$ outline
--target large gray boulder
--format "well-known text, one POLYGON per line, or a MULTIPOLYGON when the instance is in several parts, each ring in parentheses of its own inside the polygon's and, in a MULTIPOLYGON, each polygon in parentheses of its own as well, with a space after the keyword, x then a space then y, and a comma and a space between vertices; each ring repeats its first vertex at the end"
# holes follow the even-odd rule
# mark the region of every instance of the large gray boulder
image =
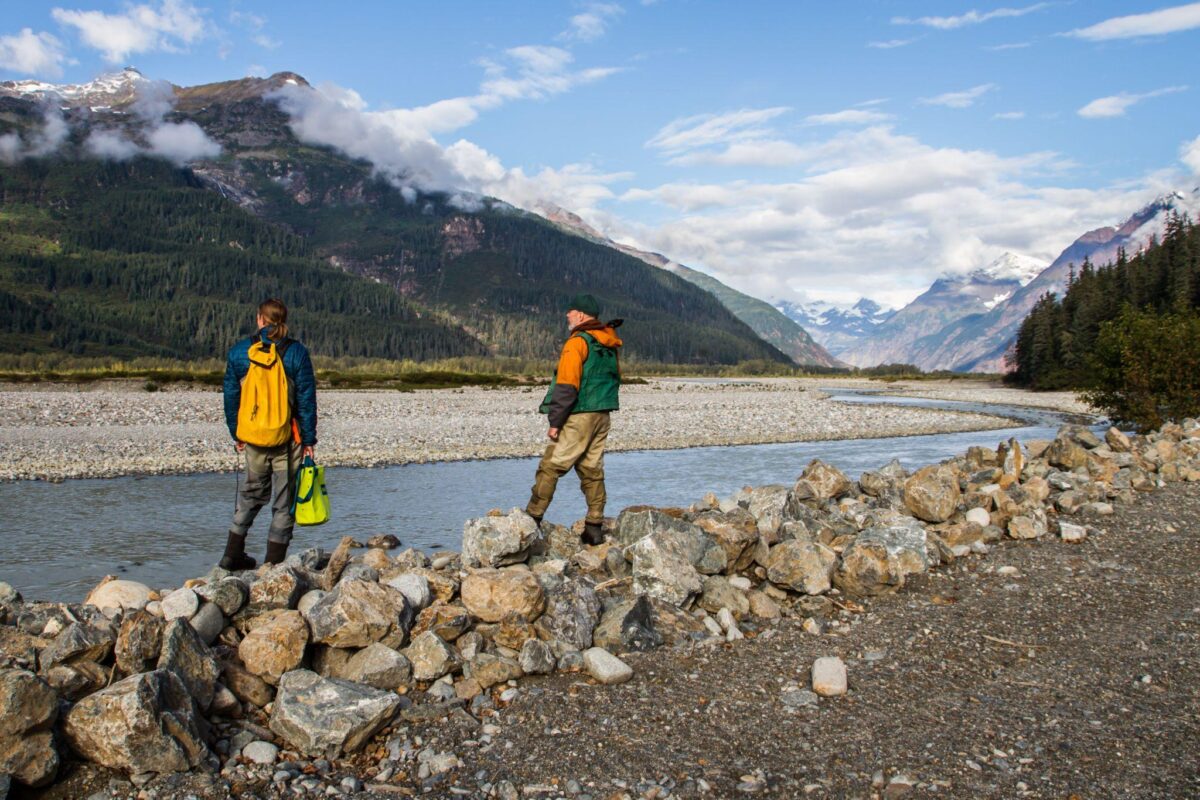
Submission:
POLYGON ((653 533, 670 531, 689 532, 693 526, 682 518, 682 513, 677 510, 671 511, 645 506, 635 506, 623 510, 618 517, 613 539, 619 545, 626 547, 653 533))
POLYGON ((708 634, 703 623, 694 616, 667 602, 644 595, 634 599, 619 602, 606 609, 593 634, 594 645, 615 652, 647 651, 662 646, 673 647, 707 638, 708 634))
POLYGON ((530 549, 541 537, 539 526, 525 511, 514 507, 507 515, 496 514, 468 520, 464 525, 463 535, 462 562, 467 567, 495 567, 521 562, 527 559, 530 549))
POLYGON ((790 489, 782 485, 769 485, 750 489, 740 499, 740 503, 755 517, 760 536, 770 544, 778 541, 778 531, 784 520, 784 510, 790 489))
POLYGON ((207 709, 213 700, 220 668, 214 656, 199 635, 186 620, 177 618, 168 623, 163 631, 161 652, 157 664, 157 669, 171 671, 177 675, 202 711, 207 709))
POLYGON ((767 566, 767 579, 777 585, 794 591, 811 595, 821 594, 832 588, 832 577, 838 561, 837 554, 830 548, 818 542, 801 539, 790 539, 771 548, 767 566))
POLYGON ((139 610, 143 608, 150 602, 151 592, 150 588, 144 584, 133 581, 114 579, 105 581, 94 588, 85 600, 85 604, 101 609, 119 609, 125 611, 139 610))
POLYGON ((358 648, 389 639, 388 644, 401 645, 414 616, 412 608, 401 592, 389 586, 367 581, 344 580, 309 609, 305 617, 311 629, 313 642, 341 648, 358 648))
POLYGON ((592 646, 593 630, 599 621, 602 608, 601 601, 589 582, 582 579, 563 580, 559 585, 545 592, 546 602, 545 610, 536 625, 544 631, 548 638, 560 640, 579 650, 584 650, 592 646))
POLYGON ((333 757, 359 750, 373 735, 390 722, 400 704, 400 698, 396 694, 345 680, 324 678, 308 670, 295 670, 282 677, 273 707, 269 727, 298 751, 307 755, 333 757))
POLYGON ((69 744, 85 759, 132 774, 181 772, 190 770, 204 761, 207 751, 195 714, 195 707, 185 685, 174 673, 163 669, 129 677, 81 700, 67 713, 62 730, 69 744))
POLYGON ((52 729, 59 712, 59 697, 53 689, 32 672, 18 669, 0 669, 0 775, 9 775, 22 784, 37 787, 51 782, 58 773, 59 755, 55 747, 52 729))
POLYGON ((859 595, 874 595, 896 590, 903 585, 908 575, 926 572, 931 565, 927 532, 917 520, 896 520, 888 524, 872 527, 862 532, 843 553, 841 563, 834 575, 834 583, 840 590, 859 595))

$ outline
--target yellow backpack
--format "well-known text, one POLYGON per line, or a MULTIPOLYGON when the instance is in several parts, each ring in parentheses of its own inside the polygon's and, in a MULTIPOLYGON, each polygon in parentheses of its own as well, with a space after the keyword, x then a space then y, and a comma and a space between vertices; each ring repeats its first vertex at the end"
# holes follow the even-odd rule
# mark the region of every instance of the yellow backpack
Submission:
POLYGON ((292 433, 288 380, 283 365, 283 353, 286 349, 286 344, 281 348, 272 342, 257 341, 250 346, 249 353, 250 366, 242 382, 237 424, 237 440, 260 447, 272 447, 284 444, 292 433))

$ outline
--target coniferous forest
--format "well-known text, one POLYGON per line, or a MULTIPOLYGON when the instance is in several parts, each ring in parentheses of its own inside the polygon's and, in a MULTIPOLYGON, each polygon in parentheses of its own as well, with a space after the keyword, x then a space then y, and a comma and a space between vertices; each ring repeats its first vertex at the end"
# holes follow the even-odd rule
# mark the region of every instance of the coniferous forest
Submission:
POLYGON ((1040 299, 1021 326, 1009 358, 1011 383, 1035 389, 1078 389, 1086 400, 1105 410, 1115 421, 1149 429, 1169 420, 1200 415, 1200 228, 1185 216, 1174 214, 1167 222, 1163 237, 1132 258, 1122 251, 1112 265, 1096 266, 1085 260, 1060 299, 1049 293, 1040 299))

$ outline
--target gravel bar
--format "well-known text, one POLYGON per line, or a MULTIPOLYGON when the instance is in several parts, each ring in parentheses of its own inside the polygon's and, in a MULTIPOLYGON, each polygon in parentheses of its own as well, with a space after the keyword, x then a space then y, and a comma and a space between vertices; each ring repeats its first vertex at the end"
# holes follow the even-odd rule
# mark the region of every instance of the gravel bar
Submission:
MULTIPOLYGON (((87 478, 228 471, 235 466, 234 452, 224 425, 220 392, 182 388, 147 393, 134 385, 108 385, 87 387, 10 387, 0 392, 0 480, 87 478)), ((999 416, 895 406, 837 403, 817 388, 830 381, 774 380, 705 381, 663 380, 623 388, 622 406, 609 441, 609 451, 885 437, 1005 428, 1015 423, 999 416)), ((424 462, 535 456, 544 448, 545 418, 536 412, 543 387, 473 388, 411 392, 329 390, 320 392, 319 458, 327 466, 377 466, 424 462)), ((864 382, 845 382, 846 389, 881 388, 880 383, 864 382)), ((995 392, 988 390, 970 398, 987 402, 995 392)), ((1022 393, 1004 388, 1002 403, 1022 393)), ((897 385, 881 387, 890 394, 897 385)))

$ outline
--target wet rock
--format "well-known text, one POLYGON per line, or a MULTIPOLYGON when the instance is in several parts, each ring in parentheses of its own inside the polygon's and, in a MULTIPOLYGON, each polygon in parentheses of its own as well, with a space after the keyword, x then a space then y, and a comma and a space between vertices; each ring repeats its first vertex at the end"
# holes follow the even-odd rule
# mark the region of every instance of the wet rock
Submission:
POLYGON ((123 619, 115 644, 115 659, 118 667, 126 676, 154 669, 161 654, 162 646, 163 620, 145 611, 137 611, 123 619))
POLYGON ((838 657, 825 657, 816 659, 811 669, 812 688, 815 693, 822 696, 838 696, 847 693, 847 672, 845 663, 838 657))
POLYGON ((194 704, 183 683, 174 673, 163 669, 131 676, 81 700, 67 713, 62 731, 70 745, 85 758, 110 768, 124 771, 130 774, 180 772, 190 770, 203 762, 207 752, 194 712, 194 704))
POLYGON ((295 669, 302 663, 309 638, 309 626, 298 611, 276 609, 258 618, 253 627, 238 646, 238 657, 249 672, 260 677, 270 684, 276 684, 285 673, 295 669))
POLYGON ((50 783, 56 776, 59 764, 59 755, 55 746, 52 730, 59 713, 59 697, 48 684, 29 671, 17 669, 2 669, 0 673, 0 775, 6 775, 25 785, 37 787, 50 783))
POLYGON ((111 627, 97 627, 81 622, 68 625, 41 654, 39 661, 43 668, 60 663, 70 663, 76 661, 102 662, 112 653, 115 643, 115 634, 111 627))
POLYGON ((371 548, 378 548, 386 550, 394 549, 401 546, 401 541, 395 536, 391 534, 378 534, 368 539, 367 546, 371 548))
POLYGON ((428 579, 422 575, 414 573, 404 573, 390 578, 386 580, 386 585, 400 592, 407 600, 412 608, 418 612, 429 606, 432 601, 432 592, 428 579))
POLYGON ((723 609, 727 609, 738 619, 748 616, 750 609, 749 600, 744 592, 734 587, 728 578, 721 576, 707 576, 703 582, 702 593, 697 603, 700 607, 714 614, 718 613, 723 609))
POLYGON ((222 680, 228 689, 241 701, 260 708, 270 703, 274 695, 274 689, 260 677, 252 673, 240 664, 231 661, 222 662, 222 680))
POLYGON ((830 590, 833 573, 837 565, 837 554, 827 546, 816 542, 790 539, 771 548, 767 568, 767 578, 776 585, 807 594, 820 594, 830 590))
POLYGON ((307 587, 303 577, 297 568, 286 564, 282 564, 269 569, 250 585, 248 605, 254 610, 292 609, 307 587))
POLYGON ((477 682, 479 686, 483 689, 521 677, 524 673, 517 661, 507 658, 484 653, 479 653, 464 666, 464 674, 469 678, 477 682))
POLYGON ((237 578, 225 578, 195 589, 196 593, 205 600, 216 605, 224 616, 232 617, 244 606, 247 601, 249 593, 246 583, 242 580, 237 578))
POLYGON ((531 572, 519 570, 482 569, 470 573, 463 581, 461 588, 461 600, 466 609, 475 617, 486 622, 498 622, 510 613, 519 613, 529 620, 535 620, 545 609, 545 595, 537 579, 531 572))
POLYGON ((150 602, 151 596, 150 588, 139 582, 125 580, 113 579, 101 583, 91 591, 85 601, 85 605, 90 605, 100 609, 111 608, 117 608, 127 611, 143 609, 150 602))
POLYGON ((166 624, 162 636, 162 647, 157 669, 173 672, 182 682, 201 710, 206 710, 211 703, 220 669, 208 647, 187 621, 183 619, 176 619, 166 624))
POLYGON ((189 619, 199 610, 200 598, 192 589, 184 587, 167 594, 161 601, 163 618, 168 621, 179 619, 189 619))
POLYGON ((537 639, 530 639, 523 644, 518 660, 521 670, 527 674, 547 674, 553 672, 556 666, 556 659, 550 646, 544 642, 537 639))
POLYGON ((464 607, 439 601, 424 609, 418 616, 410 632, 413 637, 427 631, 431 630, 445 641, 450 642, 455 640, 469 629, 471 625, 470 617, 464 607))
POLYGON ((298 751, 310 756, 335 755, 357 751, 381 728, 391 720, 400 705, 400 698, 395 694, 347 681, 323 678, 309 670, 295 670, 282 677, 270 720, 270 728, 298 751))
POLYGON ((805 469, 793 488, 790 502, 814 502, 818 504, 843 496, 851 491, 853 484, 840 470, 819 460, 813 460, 805 469))
POLYGON ((903 586, 906 576, 927 571, 930 565, 927 536, 924 527, 914 520, 908 521, 898 520, 890 524, 873 527, 863 531, 843 553, 841 563, 834 575, 834 584, 841 590, 860 595, 871 595, 892 591, 903 586))
POLYGON ((350 658, 345 669, 345 679, 371 686, 378 689, 392 690, 410 684, 412 680, 412 666, 404 655, 377 642, 361 650, 350 658))
POLYGON ((623 683, 629 680, 633 674, 633 669, 620 659, 602 648, 593 647, 583 652, 584 667, 591 676, 599 682, 606 685, 623 683))
POLYGON ((313 606, 305 617, 311 629, 313 642, 341 648, 362 647, 391 638, 388 643, 402 644, 413 617, 412 608, 402 593, 392 587, 366 581, 344 580, 313 606))
POLYGON ((546 638, 561 640, 579 650, 584 650, 592 645, 594 630, 599 621, 602 607, 600 600, 590 583, 584 579, 564 580, 560 585, 546 592, 546 603, 544 612, 537 622, 537 627, 545 633, 546 638))
POLYGON ((954 514, 961 497, 958 481, 952 470, 938 466, 931 466, 920 469, 904 482, 903 490, 905 505, 914 516, 928 522, 942 522, 947 520, 954 514))
POLYGON ((530 549, 540 538, 540 531, 536 522, 521 509, 513 508, 507 515, 493 515, 469 520, 464 524, 462 560, 465 567, 494 567, 521 562, 527 559, 530 549))
POLYGON ((427 631, 415 637, 403 653, 411 665, 413 679, 420 681, 432 681, 457 670, 461 662, 453 649, 432 631, 427 631))

